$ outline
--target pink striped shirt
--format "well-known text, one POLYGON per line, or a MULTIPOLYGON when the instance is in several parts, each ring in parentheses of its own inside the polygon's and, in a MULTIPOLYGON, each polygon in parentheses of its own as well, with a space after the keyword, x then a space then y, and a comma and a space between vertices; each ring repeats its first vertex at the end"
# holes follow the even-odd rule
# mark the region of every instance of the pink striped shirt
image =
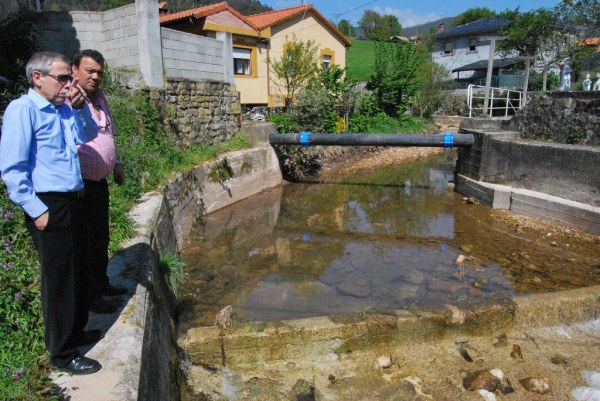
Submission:
POLYGON ((94 140, 78 146, 78 150, 81 167, 82 178, 94 181, 99 181, 107 177, 112 173, 117 155, 114 139, 115 129, 106 98, 100 89, 90 96, 87 104, 93 117, 99 128, 98 136, 94 140), (92 98, 100 110, 100 119, 93 109, 92 98))

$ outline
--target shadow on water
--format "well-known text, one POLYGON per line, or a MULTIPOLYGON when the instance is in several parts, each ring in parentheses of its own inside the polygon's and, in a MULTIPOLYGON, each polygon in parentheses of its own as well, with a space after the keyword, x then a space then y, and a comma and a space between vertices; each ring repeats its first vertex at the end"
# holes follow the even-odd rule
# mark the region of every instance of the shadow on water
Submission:
POLYGON ((181 327, 212 325, 216 313, 226 305, 231 305, 239 321, 269 321, 324 315, 372 312, 385 313, 412 306, 429 306, 501 296, 552 291, 600 284, 600 250, 585 243, 558 243, 539 232, 520 230, 500 219, 487 206, 464 203, 462 195, 448 190, 448 182, 452 180, 454 162, 450 153, 405 165, 347 176, 321 178, 312 183, 290 184, 265 192, 207 216, 205 223, 190 234, 187 245, 182 248, 182 257, 189 267, 189 274, 184 285, 181 327))

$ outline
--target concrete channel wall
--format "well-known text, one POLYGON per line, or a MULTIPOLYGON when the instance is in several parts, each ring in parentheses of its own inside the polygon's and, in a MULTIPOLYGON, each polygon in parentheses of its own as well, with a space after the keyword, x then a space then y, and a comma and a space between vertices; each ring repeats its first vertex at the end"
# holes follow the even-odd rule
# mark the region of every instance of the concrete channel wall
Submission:
POLYGON ((506 130, 506 122, 498 121, 495 127, 489 122, 481 122, 490 125, 475 129, 477 122, 467 122, 461 126, 461 133, 474 134, 475 142, 472 148, 460 148, 456 172, 456 190, 495 208, 509 209, 517 213, 554 220, 566 225, 576 227, 595 234, 600 234, 600 176, 597 172, 600 161, 600 147, 558 144, 520 139, 518 132, 506 130))
POLYGON ((175 308, 174 298, 165 280, 165 275, 156 262, 159 254, 167 252, 177 252, 188 234, 200 217, 199 212, 211 213, 269 188, 281 185, 282 179, 277 158, 270 145, 249 150, 234 152, 185 174, 180 174, 165 188, 161 202, 154 205, 158 211, 155 215, 154 226, 148 244, 152 252, 152 256, 148 255, 153 262, 148 264, 146 287, 148 303, 144 326, 144 333, 140 372, 138 400, 178 400, 174 373, 179 363, 175 348, 176 341, 175 308), (233 177, 225 183, 214 182, 210 177, 215 168, 219 168, 226 159, 233 172, 233 177))
POLYGON ((85 376, 73 376, 55 375, 54 381, 72 401, 108 400, 131 401, 137 400, 150 401, 180 400, 176 372, 180 361, 176 349, 176 298, 167 282, 168 278, 160 263, 161 256, 177 252, 183 241, 200 217, 201 211, 210 213, 265 190, 281 185, 283 181, 276 155, 266 140, 268 133, 275 131, 274 126, 265 123, 258 126, 256 130, 245 129, 255 148, 229 153, 188 173, 177 175, 162 191, 145 194, 130 214, 137 228, 137 236, 123 244, 123 251, 111 259, 108 269, 111 282, 127 287, 131 290, 125 303, 114 315, 92 315, 87 327, 101 329, 106 335, 100 342, 84 350, 87 356, 98 359, 104 367, 97 374, 85 376), (225 183, 213 182, 214 170, 223 167, 225 159, 233 175, 225 183))

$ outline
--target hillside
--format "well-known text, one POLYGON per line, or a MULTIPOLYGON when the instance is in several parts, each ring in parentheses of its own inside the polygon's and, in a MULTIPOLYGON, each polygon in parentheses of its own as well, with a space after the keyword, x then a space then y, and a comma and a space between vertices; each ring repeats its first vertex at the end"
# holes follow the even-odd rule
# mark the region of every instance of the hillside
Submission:
POLYGON ((444 23, 446 29, 451 27, 455 17, 446 17, 448 18, 443 18, 433 21, 407 28, 403 29, 401 35, 408 37, 418 35, 422 33, 427 31, 433 27, 438 28, 439 24, 444 23))
MULTIPOLYGON (((133 3, 135 0, 45 0, 43 3, 43 10, 48 11, 102 11, 133 3)), ((227 0, 228 5, 232 7, 244 15, 249 15, 269 11, 273 11, 271 7, 263 5, 259 0, 227 0)), ((222 2, 224 0, 166 0, 170 12, 176 12, 222 2)))

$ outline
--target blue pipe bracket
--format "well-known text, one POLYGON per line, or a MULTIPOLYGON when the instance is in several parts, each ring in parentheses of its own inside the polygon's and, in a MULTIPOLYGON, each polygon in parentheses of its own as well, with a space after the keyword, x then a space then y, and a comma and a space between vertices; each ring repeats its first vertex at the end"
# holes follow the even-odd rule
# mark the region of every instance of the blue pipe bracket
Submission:
POLYGON ((452 133, 444 133, 444 141, 443 139, 444 148, 453 148, 454 144, 454 134, 452 133))
POLYGON ((302 146, 306 146, 306 147, 310 145, 309 140, 312 133, 311 131, 302 131, 300 134, 299 142, 302 146))

